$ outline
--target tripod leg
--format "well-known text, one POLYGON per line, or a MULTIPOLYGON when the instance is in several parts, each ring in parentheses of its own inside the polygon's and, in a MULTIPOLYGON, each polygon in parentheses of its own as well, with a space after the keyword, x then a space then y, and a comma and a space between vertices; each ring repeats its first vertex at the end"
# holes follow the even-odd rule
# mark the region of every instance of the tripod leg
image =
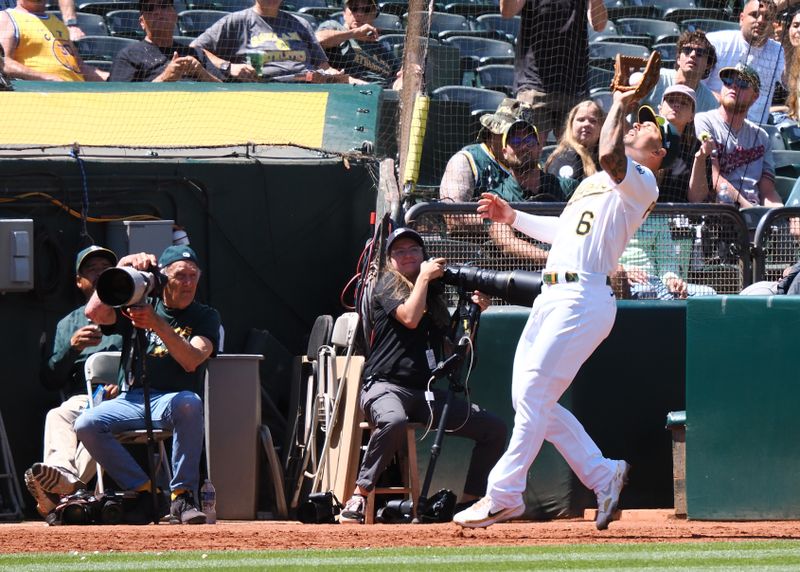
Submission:
POLYGON ((418 515, 425 510, 425 505, 427 501, 429 489, 432 479, 438 457, 440 453, 448 417, 454 396, 452 389, 448 389, 447 395, 438 424, 436 436, 430 452, 430 458, 421 490, 416 512, 418 515))

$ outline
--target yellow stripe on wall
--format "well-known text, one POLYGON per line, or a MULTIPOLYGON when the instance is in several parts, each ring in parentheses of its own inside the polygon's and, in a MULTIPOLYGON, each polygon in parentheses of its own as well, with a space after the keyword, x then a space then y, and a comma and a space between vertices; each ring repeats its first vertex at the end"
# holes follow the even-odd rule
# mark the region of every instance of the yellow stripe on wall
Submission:
POLYGON ((2 143, 13 145, 69 145, 75 142, 90 146, 153 147, 234 145, 250 142, 257 144, 293 144, 314 148, 322 148, 328 92, 273 92, 262 91, 200 92, 196 91, 120 92, 88 93, 74 92, 0 92, 0 107, 3 111, 0 126, 2 143))

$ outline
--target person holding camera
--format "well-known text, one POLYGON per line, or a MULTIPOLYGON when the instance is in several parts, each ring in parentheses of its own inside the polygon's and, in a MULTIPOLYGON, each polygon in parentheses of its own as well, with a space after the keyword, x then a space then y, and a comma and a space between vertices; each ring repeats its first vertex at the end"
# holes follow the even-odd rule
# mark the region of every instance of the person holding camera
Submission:
MULTIPOLYGON (((85 303, 61 319, 57 324, 51 352, 42 366, 40 376, 42 384, 48 389, 61 391, 68 397, 59 406, 49 410, 45 418, 43 460, 32 465, 24 474, 26 486, 37 503, 37 510, 43 518, 56 507, 61 496, 70 494, 83 487, 94 475, 96 465, 84 447, 78 440, 73 427, 74 422, 88 404, 84 371, 85 362, 91 354, 100 351, 119 351, 123 344, 119 335, 104 335, 99 326, 90 322, 85 315, 85 303)), ((87 302, 92 297, 99 274, 117 263, 117 257, 111 250, 92 244, 77 254, 75 264, 75 283, 87 302)), ((116 386, 106 386, 106 396, 112 399, 116 394, 116 386)))
POLYGON ((523 496, 527 483, 528 471, 546 439, 556 447, 585 486, 596 493, 598 508, 595 524, 600 531, 609 527, 630 468, 626 461, 606 458, 574 415, 558 403, 582 365, 609 334, 615 321, 616 305, 609 279, 626 245, 657 202, 658 190, 654 174, 674 149, 668 150, 668 135, 648 105, 638 109, 638 121, 629 129, 624 117, 636 103, 636 91, 617 92, 601 131, 599 158, 603 170, 583 180, 559 217, 536 216, 515 210, 499 196, 485 192, 479 202, 478 213, 494 222, 503 222, 533 238, 552 244, 542 276, 542 292, 535 300, 515 353, 511 392, 515 415, 514 426, 508 448, 489 476, 486 496, 453 518, 462 527, 478 528, 519 517, 525 510, 523 496))
MULTIPOLYGON (((371 301, 372 332, 360 398, 360 406, 373 429, 361 463, 353 496, 347 501, 340 515, 340 523, 364 523, 367 496, 404 442, 407 422, 437 423, 446 399, 446 390, 431 388, 432 372, 441 357, 450 318, 441 280, 446 262, 444 258, 427 259, 422 237, 411 228, 397 228, 387 239, 387 268, 375 286, 371 301), (426 400, 426 391, 432 391, 432 401, 426 400)), ((507 434, 506 425, 499 417, 463 399, 455 399, 448 414, 448 428, 452 435, 464 437, 475 441, 461 500, 463 506, 477 499, 484 492, 489 471, 502 453, 507 434)), ((475 290, 471 299, 483 310, 491 303, 486 295, 475 290)))
POLYGON ((95 291, 86 308, 86 315, 105 330, 122 333, 125 344, 123 351, 123 376, 120 396, 85 412, 75 423, 76 433, 94 458, 100 463, 121 488, 139 492, 135 508, 125 513, 125 521, 131 524, 145 524, 153 521, 150 491, 154 485, 146 473, 114 436, 116 432, 145 428, 144 409, 143 376, 148 384, 153 428, 172 430, 173 438, 170 522, 174 524, 203 524, 207 516, 198 509, 194 492, 198 488, 200 461, 204 436, 203 407, 199 394, 203 383, 207 361, 216 354, 221 318, 216 310, 195 301, 201 271, 196 253, 189 246, 177 245, 166 248, 157 261, 154 255, 143 253, 124 256, 117 267, 129 267, 140 272, 161 273, 164 281, 161 292, 130 306, 115 308, 104 303, 95 291), (133 360, 126 359, 131 355, 130 345, 139 346, 133 336, 144 336, 144 346, 133 352, 133 360))

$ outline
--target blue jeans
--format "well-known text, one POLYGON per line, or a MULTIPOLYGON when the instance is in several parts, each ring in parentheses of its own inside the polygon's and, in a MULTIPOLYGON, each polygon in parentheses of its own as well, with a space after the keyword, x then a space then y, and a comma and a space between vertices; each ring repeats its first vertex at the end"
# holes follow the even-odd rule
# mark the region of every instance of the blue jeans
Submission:
MULTIPOLYGON (((93 409, 87 409, 75 422, 74 427, 78 438, 93 457, 124 490, 133 490, 139 488, 150 480, 146 473, 114 436, 115 433, 145 428, 143 391, 138 388, 120 394, 116 399, 105 401, 93 409)), ((203 405, 198 395, 189 391, 170 393, 150 391, 153 428, 171 430, 173 434, 172 461, 173 477, 170 486, 171 490, 185 489, 191 491, 197 491, 199 479, 199 466, 204 436, 203 405)))

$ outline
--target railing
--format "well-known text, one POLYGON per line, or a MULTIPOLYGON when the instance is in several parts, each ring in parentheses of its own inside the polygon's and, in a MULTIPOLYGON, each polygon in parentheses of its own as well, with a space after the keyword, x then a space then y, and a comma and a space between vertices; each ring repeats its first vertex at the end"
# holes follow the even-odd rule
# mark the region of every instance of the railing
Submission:
MULTIPOLYGON (((690 284, 689 295, 735 294, 751 283, 753 274, 750 253, 751 249, 748 228, 743 216, 733 206, 710 204, 680 204, 664 203, 657 206, 633 237, 620 260, 627 273, 627 283, 616 291, 619 297, 648 298, 672 298, 661 278, 673 273, 690 284)), ((422 234, 429 256, 446 257, 450 265, 472 265, 494 270, 520 269, 538 271, 544 267, 549 245, 527 237, 505 225, 483 223, 475 214, 476 203, 455 203, 433 202, 414 205, 406 214, 406 224, 422 234)), ((512 207, 532 214, 558 216, 564 208, 565 203, 514 203, 512 207)))
POLYGON ((775 281, 780 278, 784 269, 794 264, 800 256, 800 207, 786 207, 770 210, 761 218, 755 232, 753 251, 754 281, 768 280, 775 281))

